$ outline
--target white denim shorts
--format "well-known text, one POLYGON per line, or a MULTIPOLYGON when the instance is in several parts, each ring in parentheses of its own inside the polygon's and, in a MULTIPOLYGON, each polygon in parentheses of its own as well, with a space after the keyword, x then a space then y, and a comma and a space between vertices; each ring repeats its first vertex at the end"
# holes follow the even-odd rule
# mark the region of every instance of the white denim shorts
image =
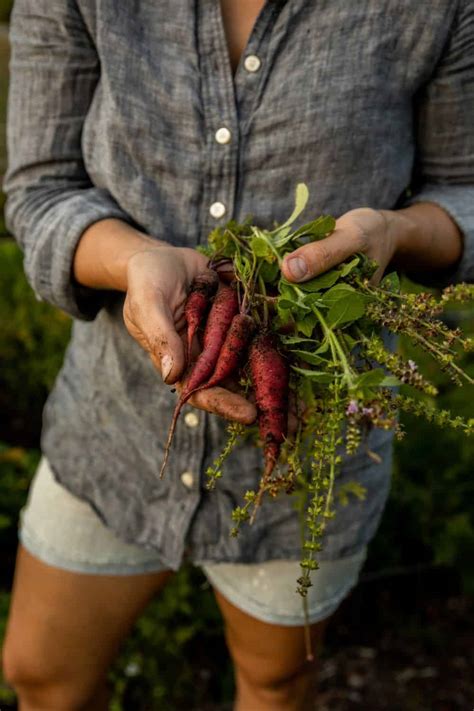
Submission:
MULTIPOLYGON (((155 552, 122 542, 102 522, 90 506, 74 496, 56 481, 46 459, 43 457, 34 477, 27 502, 20 515, 19 537, 22 544, 32 555, 49 565, 73 572, 110 575, 131 575, 149 572, 158 572, 166 569, 155 552)), ((296 592, 296 579, 302 574, 298 561, 275 560, 257 564, 205 563, 200 566, 212 586, 237 607, 255 618, 268 623, 291 626, 304 625, 302 599, 296 592)), ((312 579, 313 584, 308 593, 309 622, 314 623, 330 616, 356 584, 367 553, 365 549, 355 555, 335 561, 322 561, 319 570, 313 572, 312 579)))

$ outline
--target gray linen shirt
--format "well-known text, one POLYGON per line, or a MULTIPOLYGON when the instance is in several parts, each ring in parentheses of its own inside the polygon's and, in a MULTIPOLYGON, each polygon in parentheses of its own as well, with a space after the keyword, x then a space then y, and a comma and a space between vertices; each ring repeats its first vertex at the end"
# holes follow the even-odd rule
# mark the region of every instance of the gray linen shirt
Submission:
MULTIPOLYGON (((191 247, 205 241, 208 231, 232 217, 239 220, 250 214, 267 226, 291 213, 295 183, 305 181, 311 190, 311 214, 330 213, 337 216, 355 207, 393 208, 407 203, 406 188, 413 185, 413 200, 436 202, 452 215, 465 235, 465 254, 451 281, 474 278, 474 3, 470 0, 296 0, 267 2, 258 19, 234 78, 231 72, 218 0, 168 0, 16 0, 11 26, 12 55, 8 134, 10 163, 6 181, 8 224, 25 252, 25 270, 36 294, 75 317, 73 333, 63 367, 45 409, 42 446, 60 483, 89 503, 122 539, 155 549, 169 568, 178 568, 184 555, 195 561, 256 561, 300 557, 299 527, 291 496, 266 504, 254 523, 236 539, 229 538, 231 510, 256 483, 260 472, 260 453, 243 445, 232 458, 216 491, 209 493, 203 489, 203 472, 223 444, 223 422, 197 411, 197 422, 180 420, 166 478, 158 480, 164 440, 176 397, 161 382, 148 357, 127 333, 122 320, 123 295, 76 288, 70 276, 74 252, 83 230, 100 219, 114 217, 129 221, 155 237, 191 247), (216 140, 217 129, 227 127, 232 140, 223 144, 216 140), (217 202, 226 214, 219 218, 210 207, 217 202)), ((339 481, 357 478, 368 487, 367 499, 342 508, 328 528, 322 558, 333 559, 356 552, 374 535, 389 489, 391 439, 380 431, 371 438, 371 445, 385 457, 383 465, 375 465, 363 451, 346 462, 339 481)))

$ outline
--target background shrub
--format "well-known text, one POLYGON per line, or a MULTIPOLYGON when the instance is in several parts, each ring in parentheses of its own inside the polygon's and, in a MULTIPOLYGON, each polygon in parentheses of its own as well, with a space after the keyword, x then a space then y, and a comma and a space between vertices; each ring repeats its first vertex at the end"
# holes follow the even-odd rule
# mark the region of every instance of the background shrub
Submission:
POLYGON ((23 275, 21 253, 12 239, 1 239, 0 244, 0 359, 2 365, 0 372, 0 410, 5 414, 5 427, 2 437, 10 442, 30 446, 37 444, 40 426, 43 403, 53 383, 62 361, 64 349, 70 334, 70 319, 60 311, 42 302, 37 301, 23 275))
POLYGON ((13 0, 0 0, 0 22, 4 22, 8 21, 11 10, 13 6, 13 0))

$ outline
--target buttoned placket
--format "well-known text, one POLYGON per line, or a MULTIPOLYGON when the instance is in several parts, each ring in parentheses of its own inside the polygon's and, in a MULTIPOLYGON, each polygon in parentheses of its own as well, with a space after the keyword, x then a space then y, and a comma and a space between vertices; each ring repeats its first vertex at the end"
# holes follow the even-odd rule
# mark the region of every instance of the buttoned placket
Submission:
MULTIPOLYGON (((220 26, 215 3, 196 3, 198 24, 198 45, 201 81, 204 130, 203 152, 205 163, 200 218, 201 227, 200 242, 205 241, 209 232, 219 224, 224 224, 233 213, 238 154, 238 129, 236 109, 234 99, 232 75, 227 71, 227 50, 220 26)), ((195 417, 191 417, 192 411, 188 410, 178 425, 174 436, 173 449, 178 452, 182 469, 177 471, 172 483, 175 492, 170 499, 175 503, 165 510, 165 519, 162 523, 163 533, 163 549, 167 551, 170 561, 182 560, 186 543, 182 533, 188 530, 201 498, 207 424, 208 420, 206 413, 196 413, 195 417)))
POLYGON ((203 177, 203 188, 201 212, 201 242, 205 241, 209 232, 216 227, 223 225, 234 216, 235 200, 238 184, 239 153, 241 146, 241 127, 248 117, 240 111, 240 99, 245 98, 245 105, 250 106, 261 82, 265 69, 263 39, 282 2, 267 3, 258 17, 242 56, 234 78, 232 72, 220 7, 219 3, 198 3, 198 45, 200 60, 203 112, 205 136, 205 173, 203 177))
POLYGON ((216 227, 224 224, 233 215, 238 161, 239 139, 238 121, 234 94, 233 79, 230 69, 226 41, 223 29, 219 3, 197 3, 198 21, 198 47, 200 63, 204 131, 204 151, 205 171, 203 177, 203 188, 201 210, 201 242, 205 241, 209 232, 216 227))
POLYGON ((174 488, 173 494, 169 497, 170 505, 163 509, 160 501, 156 502, 159 507, 161 520, 160 527, 163 549, 167 551, 168 560, 175 562, 182 560, 187 542, 181 532, 187 531, 201 499, 201 475, 205 453, 207 421, 206 413, 189 408, 182 415, 177 427, 172 445, 172 450, 177 453, 181 469, 177 469, 176 476, 170 477, 170 487, 174 488))
MULTIPOLYGON (((218 225, 222 225, 233 216, 238 170, 239 148, 239 129, 233 79, 219 4, 215 3, 196 3, 198 16, 198 47, 200 66, 203 113, 205 170, 203 174, 203 186, 201 208, 201 229, 200 240, 204 242, 209 232, 218 225)), ((173 446, 181 455, 182 471, 178 472, 171 485, 177 490, 173 498, 176 504, 167 508, 162 526, 163 548, 168 552, 170 562, 182 559, 186 545, 182 535, 175 535, 181 531, 187 531, 200 501, 203 475, 204 444, 207 425, 207 415, 188 410, 176 430, 173 446)), ((257 63, 254 59, 247 74, 253 77, 257 63)))
MULTIPOLYGON (((197 3, 198 23, 198 45, 201 80, 204 132, 204 145, 203 150, 205 162, 201 208, 201 228, 200 241, 204 242, 211 230, 224 224, 233 217, 237 190, 240 142, 240 123, 248 117, 239 115, 235 92, 244 93, 247 107, 251 105, 264 75, 265 61, 263 54, 258 52, 262 38, 276 12, 275 7, 280 3, 267 3, 258 18, 241 59, 234 79, 231 67, 219 3, 197 3)), ((201 499, 203 446, 208 417, 203 412, 197 420, 185 415, 184 420, 176 430, 174 446, 182 454, 181 461, 186 462, 173 485, 177 488, 177 506, 167 512, 168 521, 164 525, 165 548, 174 559, 179 559, 184 553, 184 543, 172 531, 187 530, 201 499)))

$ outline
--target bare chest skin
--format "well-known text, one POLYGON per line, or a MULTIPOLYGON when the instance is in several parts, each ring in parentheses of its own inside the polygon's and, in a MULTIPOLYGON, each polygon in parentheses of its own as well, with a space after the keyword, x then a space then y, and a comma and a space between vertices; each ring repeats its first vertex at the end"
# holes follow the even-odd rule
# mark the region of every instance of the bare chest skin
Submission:
POLYGON ((265 0, 220 0, 224 27, 226 35, 230 60, 233 72, 235 73, 242 53, 246 45, 256 20, 261 10, 265 4, 265 0))

